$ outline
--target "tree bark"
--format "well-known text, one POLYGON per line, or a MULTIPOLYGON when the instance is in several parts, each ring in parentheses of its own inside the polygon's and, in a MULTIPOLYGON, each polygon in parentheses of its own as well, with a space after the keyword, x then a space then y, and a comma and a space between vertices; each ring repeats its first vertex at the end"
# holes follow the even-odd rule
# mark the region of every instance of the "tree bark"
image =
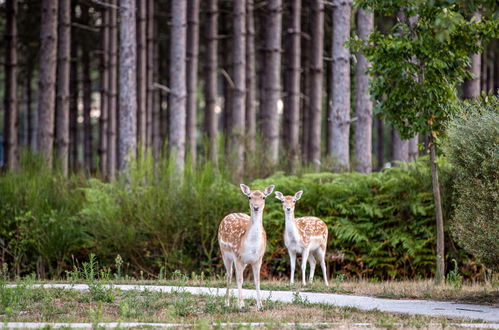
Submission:
POLYGON ((198 70, 199 38, 199 0, 189 0, 187 6, 187 52, 187 101, 186 106, 187 110, 186 117, 186 130, 187 148, 190 155, 192 164, 195 165, 197 153, 196 152, 196 122, 198 70))
MULTIPOLYGON (((471 54, 471 63, 470 70, 473 78, 465 81, 463 87, 463 98, 472 98, 477 97, 480 93, 480 78, 481 58, 480 54, 471 54)), ((481 15, 478 11, 473 14, 473 18, 479 20, 481 19, 481 15)))
MULTIPOLYGON (((110 7, 109 12, 110 17, 109 22, 109 87, 108 110, 108 117, 107 148, 108 152, 107 163, 107 172, 109 180, 113 181, 116 175, 117 161, 117 118, 118 114, 117 93, 117 83, 118 79, 117 75, 118 44, 117 9, 110 7)), ((117 4, 117 0, 110 0, 110 4, 115 5, 117 4)))
POLYGON ((5 107, 4 128, 4 154, 5 168, 9 170, 16 170, 18 163, 17 159, 18 155, 18 108, 17 87, 18 83, 17 70, 17 0, 6 0, 5 5, 6 24, 5 29, 5 86, 4 103, 5 107))
POLYGON ((280 74, 281 64, 281 41, 282 19, 282 0, 269 0, 267 3, 267 19, 265 33, 264 49, 265 57, 263 63, 263 78, 261 94, 261 123, 263 144, 265 147, 263 151, 265 160, 273 164, 277 162, 279 154, 279 119, 277 109, 277 103, 281 96, 280 74))
POLYGON ((103 177, 107 177, 107 151, 108 117, 109 93, 109 17, 110 13, 108 8, 102 8, 101 46, 102 51, 101 58, 101 70, 100 74, 101 84, 100 112, 99 127, 99 169, 103 177))
POLYGON ((312 45, 311 49, 312 53, 310 67, 310 79, 309 104, 310 108, 309 112, 310 118, 308 161, 313 164, 314 168, 318 170, 320 165, 321 153, 321 120, 323 96, 322 94, 323 72, 324 32, 324 5, 323 0, 313 0, 311 17, 312 21, 311 38, 312 45))
POLYGON ((442 283, 445 279, 445 266, 444 235, 444 227, 441 200, 438 172, 436 161, 436 147, 435 142, 431 136, 430 139, 430 157, 432 177, 432 185, 434 198, 435 208, 436 223, 437 233, 437 255, 436 259, 437 269, 437 283, 442 283))
POLYGON ((36 136, 37 136, 34 123, 35 122, 34 117, 35 117, 33 109, 32 110, 33 96, 32 82, 33 76, 33 67, 29 64, 27 68, 26 85, 26 122, 27 140, 26 147, 30 147, 31 150, 34 150, 36 143, 36 136))
POLYGON ((155 118, 153 118, 155 112, 157 112, 157 103, 155 103, 155 99, 157 92, 153 87, 153 83, 155 82, 155 72, 158 68, 155 66, 156 50, 156 46, 155 41, 157 37, 155 29, 155 0, 147 0, 147 87, 146 85, 147 93, 146 120, 146 126, 147 138, 146 145, 152 149, 154 155, 158 155, 154 152, 153 137, 154 130, 153 127, 155 118))
POLYGON ((486 92, 487 92, 487 78, 488 80, 487 73, 487 67, 488 59, 487 61, 488 55, 488 50, 485 48, 481 54, 481 66, 480 79, 481 91, 486 92))
POLYGON ((416 161, 416 158, 417 160, 419 150, 418 149, 418 137, 417 133, 414 137, 409 140, 408 151, 408 157, 409 161, 416 161))
POLYGON ((245 112, 246 80, 245 74, 246 46, 245 34, 246 24, 246 7, 245 0, 234 0, 233 25, 233 80, 234 82, 232 106, 232 121, 230 131, 230 147, 234 163, 234 177, 237 181, 242 179, 244 162, 244 153, 245 117, 245 112))
MULTIPOLYGON (((78 101, 79 97, 78 78, 78 47, 75 29, 71 29, 71 54, 70 77, 70 91, 69 136, 70 143, 69 148, 69 166, 74 172, 78 167, 78 147, 79 143, 78 126, 78 101)), ((75 21, 76 12, 75 4, 73 1, 72 8, 72 21, 75 21)))
POLYGON ((344 43, 349 40, 350 30, 350 23, 352 0, 334 0, 333 15, 332 66, 332 73, 333 77, 332 92, 333 101, 328 118, 331 132, 330 143, 331 149, 327 152, 332 155, 336 162, 339 170, 349 170, 349 141, 350 119, 350 50, 344 47, 344 43))
MULTIPOLYGON (((84 158, 84 168, 87 173, 92 172, 93 168, 93 142, 92 129, 91 114, 92 92, 91 69, 91 61, 90 54, 91 48, 89 43, 89 39, 83 41, 81 57, 82 69, 83 99, 83 136, 84 158)), ((83 24, 90 25, 89 6, 82 7, 82 14, 81 19, 83 24)))
POLYGON ((39 114, 38 133, 38 149, 45 159, 46 164, 48 168, 52 168, 52 157, 54 137, 54 120, 55 98, 55 91, 57 48, 57 29, 58 1, 48 0, 42 0, 41 27, 41 34, 39 82, 39 93, 38 110, 39 114))
POLYGON ((301 107, 302 127, 301 146, 302 148, 301 153, 303 162, 308 159, 309 140, 310 136, 309 132, 310 128, 310 96, 310 91, 311 73, 309 69, 311 61, 311 42, 310 37, 312 23, 310 17, 310 9, 305 7, 305 13, 306 21, 304 25, 305 29, 302 34, 309 37, 304 38, 303 45, 302 59, 303 77, 302 91, 303 99, 301 107))
POLYGON ((57 103, 56 114, 57 118, 56 137, 56 144, 57 156, 63 175, 67 177, 68 171, 69 128, 70 94, 70 68, 71 46, 71 2, 64 0, 59 0, 59 33, 58 56, 58 64, 57 75, 58 79, 57 86, 57 103))
POLYGON ((377 143, 376 148, 377 166, 377 170, 380 171, 383 169, 384 165, 384 123, 383 119, 378 116, 376 117, 377 127, 377 143))
POLYGON ((179 173, 183 173, 185 161, 185 142, 186 136, 185 132, 186 120, 186 27, 186 2, 172 0, 172 17, 170 53, 170 87, 171 91, 169 95, 169 151, 174 160, 176 169, 179 173))
POLYGON ((287 30, 286 54, 287 54, 284 88, 283 136, 283 142, 284 152, 288 161, 291 172, 295 172, 299 163, 300 143, 299 139, 300 117, 300 91, 301 68, 300 64, 301 58, 301 10, 302 0, 293 0, 290 4, 290 24, 287 30))
POLYGON ((136 67, 137 63, 136 28, 136 20, 135 13, 136 11, 135 0, 121 0, 120 5, 119 48, 119 129, 119 170, 128 177, 129 173, 130 163, 136 157, 137 141, 137 108, 136 67))
POLYGON ((208 140, 208 150, 209 158, 212 162, 216 162, 217 158, 217 143, 216 138, 217 132, 216 107, 217 89, 218 47, 218 0, 208 0, 207 13, 206 40, 207 40, 206 53, 205 86, 205 102, 206 106, 205 110, 204 125, 208 140))
POLYGON ((489 49, 489 59, 487 69, 487 78, 488 76, 487 83, 487 92, 490 93, 495 94, 494 85, 494 70, 497 65, 495 63, 495 55, 496 51, 493 46, 493 44, 492 44, 489 49))
POLYGON ((137 81, 137 112, 136 116, 137 120, 137 144, 144 148, 146 147, 146 126, 147 86, 147 46, 146 33, 147 25, 146 27, 147 7, 146 0, 136 1, 138 19, 137 20, 137 71, 136 75, 137 81))
MULTIPOLYGON (((370 173, 372 169, 372 111, 373 105, 368 92, 368 86, 369 78, 367 72, 370 65, 363 53, 359 52, 357 55, 356 78, 356 111, 357 121, 355 125, 355 143, 356 171, 363 173, 370 173)), ((363 9, 359 8, 357 14, 357 32, 360 39, 367 40, 374 26, 374 14, 367 12, 363 9)))
POLYGON ((246 0, 246 77, 246 106, 245 121, 247 141, 246 142, 247 150, 249 154, 253 154, 256 149, 256 73, 255 50, 255 32, 254 9, 254 0, 246 0))
POLYGON ((392 158, 393 162, 408 162, 409 160, 409 141, 407 140, 402 140, 398 131, 398 130, 394 129, 393 131, 392 152, 393 157, 392 158))

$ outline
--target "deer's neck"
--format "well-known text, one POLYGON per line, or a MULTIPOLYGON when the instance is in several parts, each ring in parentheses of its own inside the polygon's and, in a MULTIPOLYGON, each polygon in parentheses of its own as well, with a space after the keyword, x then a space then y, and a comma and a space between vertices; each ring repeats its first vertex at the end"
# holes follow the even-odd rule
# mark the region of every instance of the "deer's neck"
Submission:
POLYGON ((285 230, 295 237, 298 237, 298 231, 296 225, 295 217, 294 215, 294 211, 289 211, 291 212, 285 212, 285 230))
POLYGON ((250 215, 251 217, 250 230, 253 229, 263 228, 263 211, 254 211, 252 210, 250 215))

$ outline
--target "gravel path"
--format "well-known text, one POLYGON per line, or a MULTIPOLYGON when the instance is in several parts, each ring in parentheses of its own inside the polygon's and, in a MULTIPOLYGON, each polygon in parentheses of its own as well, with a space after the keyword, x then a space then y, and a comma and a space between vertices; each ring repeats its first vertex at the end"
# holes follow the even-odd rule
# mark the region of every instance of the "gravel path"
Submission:
MULTIPOLYGON (((441 316, 453 318, 478 319, 488 322, 494 322, 499 323, 499 308, 488 306, 457 303, 427 300, 409 300, 374 298, 373 297, 349 295, 325 293, 299 292, 300 300, 315 303, 333 305, 343 307, 354 307, 363 310, 372 310, 376 309, 380 311, 387 312, 410 314, 416 314, 434 316, 441 316)), ((170 292, 176 292, 183 291, 198 295, 208 295, 223 296, 225 293, 225 288, 194 287, 164 286, 154 285, 113 285, 113 288, 125 291, 132 290, 170 292)), ((292 291, 275 291, 261 290, 263 300, 270 299, 270 300, 290 303, 297 299, 297 293, 292 291)), ((88 285, 84 284, 35 284, 30 287, 59 288, 77 290, 88 290, 88 285)), ((256 294, 255 290, 243 289, 244 298, 256 298, 256 294)), ((232 294, 237 290, 231 289, 232 294)))

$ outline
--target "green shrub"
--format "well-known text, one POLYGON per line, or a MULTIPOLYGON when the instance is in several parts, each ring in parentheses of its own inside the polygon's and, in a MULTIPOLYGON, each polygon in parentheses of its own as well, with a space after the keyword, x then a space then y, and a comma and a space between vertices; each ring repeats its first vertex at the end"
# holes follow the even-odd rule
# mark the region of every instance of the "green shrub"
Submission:
POLYGON ((489 267, 499 271, 499 128, 499 102, 497 97, 491 97, 463 104, 461 112, 448 123, 447 138, 444 144, 445 151, 456 172, 455 191, 457 195, 457 203, 452 223, 452 232, 458 244, 489 267))

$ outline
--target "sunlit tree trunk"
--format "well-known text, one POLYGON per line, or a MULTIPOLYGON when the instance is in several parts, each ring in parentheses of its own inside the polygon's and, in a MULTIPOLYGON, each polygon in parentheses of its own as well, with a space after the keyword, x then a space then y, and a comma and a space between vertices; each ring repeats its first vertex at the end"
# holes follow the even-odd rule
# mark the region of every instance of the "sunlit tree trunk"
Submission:
POLYGON ((146 85, 147 92, 146 123, 147 140, 146 145, 153 150, 153 155, 157 156, 158 149, 153 145, 154 125, 155 120, 159 120, 159 118, 153 118, 158 111, 157 96, 157 92, 153 87, 157 74, 154 73, 159 69, 155 66, 156 52, 156 41, 157 37, 155 29, 155 0, 147 0, 147 87, 146 85))
POLYGON ((265 57, 263 61, 263 71, 261 95, 261 124, 263 143, 266 146, 263 152, 267 161, 271 163, 276 163, 278 159, 279 135, 279 127, 277 103, 281 96, 280 72, 281 68, 281 47, 282 13, 282 0, 268 0, 266 8, 267 16, 263 48, 264 46, 265 57))
POLYGON ((42 0, 40 51, 39 91, 38 111, 39 115, 38 132, 38 149, 44 157, 47 167, 52 168, 52 157, 54 137, 55 92, 56 72, 57 48, 57 28, 58 6, 58 1, 50 0, 42 0))
MULTIPOLYGON (((117 20, 118 10, 110 7, 109 12, 110 17, 109 22, 109 88, 108 111, 108 115, 107 148, 108 152, 107 163, 107 171, 108 177, 112 182, 116 176, 117 160, 117 126, 118 104, 117 96, 118 68, 118 31, 117 20)), ((117 0, 111 0, 110 4, 115 5, 117 4, 117 0)))
POLYGON ((137 144, 142 147, 146 147, 146 127, 147 85, 147 44, 146 36, 147 28, 146 24, 147 14, 147 0, 136 1, 137 11, 137 56, 137 71, 136 75, 137 81, 137 112, 136 116, 137 120, 137 144))
POLYGON ((392 156, 393 154, 392 161, 395 162, 405 162, 409 161, 409 140, 405 140, 401 139, 400 134, 396 129, 393 130, 392 141, 392 156))
POLYGON ((5 5, 5 13, 6 17, 5 28, 5 42, 4 46, 5 52, 5 85, 4 104, 5 108, 4 125, 4 149, 5 167, 10 170, 14 170, 17 168, 18 146, 18 105, 17 90, 18 80, 17 73, 17 24, 16 20, 17 14, 17 0, 6 0, 5 5))
POLYGON ((172 11, 172 18, 170 47, 170 87, 171 91, 169 95, 169 151, 174 160, 177 172, 183 173, 185 161, 185 146, 186 134, 185 130, 186 122, 186 28, 187 23, 186 18, 187 7, 185 1, 179 1, 173 0, 171 9, 172 11))
POLYGON ((247 139, 246 140, 246 145, 248 149, 248 153, 251 154, 255 151, 256 143, 256 73, 255 50, 255 35, 254 0, 246 0, 246 77, 246 88, 247 92, 246 97, 246 103, 245 122, 247 139))
POLYGON ((349 170, 349 141, 350 119, 350 50, 343 45, 349 40, 350 34, 350 23, 352 0, 334 0, 333 14, 332 55, 332 73, 333 77, 332 90, 332 97, 333 99, 328 118, 331 132, 330 141, 331 150, 327 152, 332 155, 337 164, 339 170, 349 170))
MULTIPOLYGON (((370 173, 372 170, 372 112, 373 105, 368 92, 368 84, 369 80, 367 72, 369 67, 369 63, 363 53, 359 52, 357 55, 356 78, 356 111, 357 121, 355 125, 355 145, 356 171, 363 173, 370 173)), ((367 40, 374 26, 374 14, 367 12, 363 9, 359 8, 357 14, 357 32, 360 39, 367 40)))
POLYGON ((204 125, 208 140, 208 149, 209 159, 212 161, 216 161, 217 157, 217 146, 216 137, 217 133, 216 108, 217 89, 218 49, 218 0, 208 0, 207 10, 206 15, 207 15, 206 32, 206 58, 205 81, 205 104, 204 125))
POLYGON ((136 157, 137 141, 137 108, 136 67, 137 63, 136 44, 136 8, 134 0, 120 0, 120 6, 119 45, 119 139, 119 170, 127 176, 129 169, 131 160, 136 157))

